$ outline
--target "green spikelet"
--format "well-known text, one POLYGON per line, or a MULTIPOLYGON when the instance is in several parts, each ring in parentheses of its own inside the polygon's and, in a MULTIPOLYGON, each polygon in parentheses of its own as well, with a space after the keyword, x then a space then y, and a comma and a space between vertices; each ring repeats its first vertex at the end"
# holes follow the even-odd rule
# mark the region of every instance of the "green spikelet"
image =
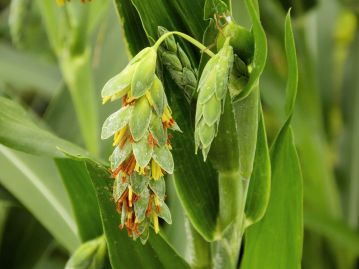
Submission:
POLYGON ((198 86, 198 91, 199 93, 197 101, 195 124, 195 137, 196 151, 200 148, 203 154, 204 160, 206 160, 212 142, 217 133, 220 117, 223 110, 224 103, 228 89, 228 84, 229 76, 233 63, 233 50, 229 43, 229 39, 227 39, 222 48, 217 54, 208 61, 202 73, 198 86))
POLYGON ((79 246, 78 248, 71 257, 66 264, 65 269, 82 269, 86 268, 91 269, 100 269, 104 268, 105 263, 107 255, 107 248, 105 236, 100 236, 100 237, 86 242, 79 246))
POLYGON ((122 107, 107 118, 103 124, 101 138, 106 139, 114 135, 114 150, 110 158, 112 175, 115 179, 113 189, 113 198, 116 204, 118 212, 121 216, 121 227, 126 227, 129 236, 135 239, 139 238, 143 244, 147 241, 149 234, 149 225, 153 224, 156 234, 159 230, 158 216, 170 224, 171 216, 168 208, 164 201, 165 197, 165 188, 164 173, 172 174, 174 167, 170 141, 168 135, 168 129, 180 130, 172 117, 162 83, 155 74, 156 58, 156 51, 152 47, 144 49, 136 55, 122 72, 108 81, 102 89, 103 102, 122 98, 122 107))
MULTIPOLYGON (((182 89, 184 90, 187 100, 190 101, 195 92, 195 89, 197 85, 197 74, 196 70, 192 67, 191 63, 188 57, 184 51, 176 41, 174 37, 170 35, 164 42, 161 46, 159 52, 162 63, 167 69, 175 83, 182 89)), ((159 37, 169 31, 163 27, 159 26, 158 31, 159 37)))

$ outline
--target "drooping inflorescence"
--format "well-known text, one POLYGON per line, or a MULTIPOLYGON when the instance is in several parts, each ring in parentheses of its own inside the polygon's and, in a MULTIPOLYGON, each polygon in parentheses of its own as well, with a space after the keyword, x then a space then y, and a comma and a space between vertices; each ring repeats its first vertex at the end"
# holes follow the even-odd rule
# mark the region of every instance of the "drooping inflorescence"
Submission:
POLYGON ((164 173, 173 174, 174 164, 171 149, 169 129, 180 130, 172 117, 162 83, 155 73, 157 54, 155 47, 147 47, 138 53, 129 63, 123 71, 108 81, 102 91, 103 103, 116 100, 122 98, 122 107, 106 119, 103 125, 101 138, 106 139, 114 135, 113 147, 115 147, 110 159, 112 175, 114 179, 113 194, 117 210, 121 217, 121 228, 126 227, 129 235, 132 239, 140 238, 142 243, 145 243, 149 235, 149 225, 152 224, 156 233, 159 231, 158 216, 168 223, 172 223, 170 211, 165 203, 165 188, 164 173))
MULTIPOLYGON (((168 70, 173 80, 180 88, 184 90, 185 95, 188 101, 190 101, 194 94, 196 89, 197 83, 197 71, 193 68, 189 59, 187 55, 178 43, 176 43, 174 36, 169 36, 162 44, 159 48, 159 52, 162 63, 168 70)), ((159 37, 169 32, 163 27, 159 26, 158 31, 159 37)))
POLYGON ((233 50, 229 43, 229 39, 227 39, 222 48, 218 53, 209 60, 204 69, 198 84, 198 93, 199 91, 197 102, 195 122, 195 139, 196 151, 200 147, 205 161, 206 159, 211 145, 217 133, 221 114, 222 114, 228 88, 228 83, 229 77, 233 63, 233 50))

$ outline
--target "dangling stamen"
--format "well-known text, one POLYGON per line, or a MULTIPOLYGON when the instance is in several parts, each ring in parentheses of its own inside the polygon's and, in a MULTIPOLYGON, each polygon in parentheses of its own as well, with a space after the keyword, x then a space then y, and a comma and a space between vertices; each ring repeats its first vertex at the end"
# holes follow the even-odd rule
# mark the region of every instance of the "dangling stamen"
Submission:
POLYGON ((153 221, 155 233, 158 234, 159 232, 159 226, 158 217, 156 213, 154 213, 153 216, 153 221))

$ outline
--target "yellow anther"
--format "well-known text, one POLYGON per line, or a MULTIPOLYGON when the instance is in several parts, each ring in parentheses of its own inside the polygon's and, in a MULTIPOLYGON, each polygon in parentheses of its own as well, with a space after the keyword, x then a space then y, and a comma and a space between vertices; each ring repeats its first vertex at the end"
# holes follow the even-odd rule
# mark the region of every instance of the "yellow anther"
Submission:
POLYGON ((115 133, 113 146, 115 146, 119 144, 123 137, 127 129, 127 125, 115 133))
POLYGON ((172 117, 171 113, 168 108, 168 106, 166 106, 162 115, 162 121, 165 122, 169 121, 172 117))
POLYGON ((154 159, 152 159, 151 165, 152 173, 152 177, 154 180, 158 180, 159 178, 163 176, 162 170, 161 170, 160 166, 156 163, 154 159))
POLYGON ((156 213, 154 213, 153 216, 153 221, 155 233, 158 234, 159 232, 159 226, 158 217, 156 213))
MULTIPOLYGON (((102 103, 103 104, 104 104, 108 102, 110 99, 111 101, 111 96, 105 96, 104 98, 103 96, 102 103)), ((62 2, 64 2, 63 0, 62 2)), ((58 1, 59 3, 59 0, 58 1)))
POLYGON ((132 211, 131 211, 127 213, 127 219, 131 219, 132 217, 132 211))
POLYGON ((139 173, 137 174, 144 175, 145 173, 145 168, 144 167, 140 167, 138 163, 136 163, 135 170, 137 172, 139 173))
POLYGON ((160 207, 160 202, 157 196, 155 196, 154 203, 155 201, 155 206, 158 207, 160 207))
POLYGON ((171 144, 166 144, 166 147, 170 150, 172 150, 172 148, 171 144))
POLYGON ((128 197, 129 207, 132 207, 133 191, 132 188, 129 184, 128 191, 128 197))
POLYGON ((154 106, 154 102, 152 97, 150 91, 147 90, 145 94, 149 103, 152 107, 154 106))

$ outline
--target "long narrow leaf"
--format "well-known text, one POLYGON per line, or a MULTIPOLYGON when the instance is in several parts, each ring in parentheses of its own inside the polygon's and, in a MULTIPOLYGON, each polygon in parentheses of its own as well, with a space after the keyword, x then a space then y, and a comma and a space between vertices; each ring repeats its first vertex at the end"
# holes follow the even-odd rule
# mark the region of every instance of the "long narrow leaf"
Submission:
POLYGON ((74 154, 87 155, 86 151, 75 145, 54 135, 45 129, 38 126, 34 123, 28 113, 18 104, 6 98, 0 97, 0 143, 15 149, 32 154, 45 155, 53 157, 60 157, 64 155, 57 149, 60 148, 74 154))
POLYGON ((102 234, 102 229, 99 209, 91 179, 88 173, 84 162, 70 159, 56 159, 55 162, 61 174, 63 182, 66 187, 69 196, 71 200, 72 206, 76 220, 80 237, 81 237, 82 241, 87 241, 96 237, 102 234))
POLYGON ((263 268, 270 269, 299 269, 301 266, 301 261, 303 237, 303 213, 302 190, 302 179, 300 166, 293 139, 292 131, 287 122, 281 131, 271 151, 272 169, 272 189, 268 208, 264 217, 261 221, 248 228, 246 235, 246 246, 241 269, 259 269, 263 268))
POLYGON ((46 158, 29 155, 17 152, 0 145, 0 169, 2 172, 0 178, 1 184, 15 196, 42 224, 54 237, 70 251, 74 250, 78 246, 79 242, 76 225, 72 216, 69 204, 69 200, 63 187, 56 168, 52 162, 46 158))

